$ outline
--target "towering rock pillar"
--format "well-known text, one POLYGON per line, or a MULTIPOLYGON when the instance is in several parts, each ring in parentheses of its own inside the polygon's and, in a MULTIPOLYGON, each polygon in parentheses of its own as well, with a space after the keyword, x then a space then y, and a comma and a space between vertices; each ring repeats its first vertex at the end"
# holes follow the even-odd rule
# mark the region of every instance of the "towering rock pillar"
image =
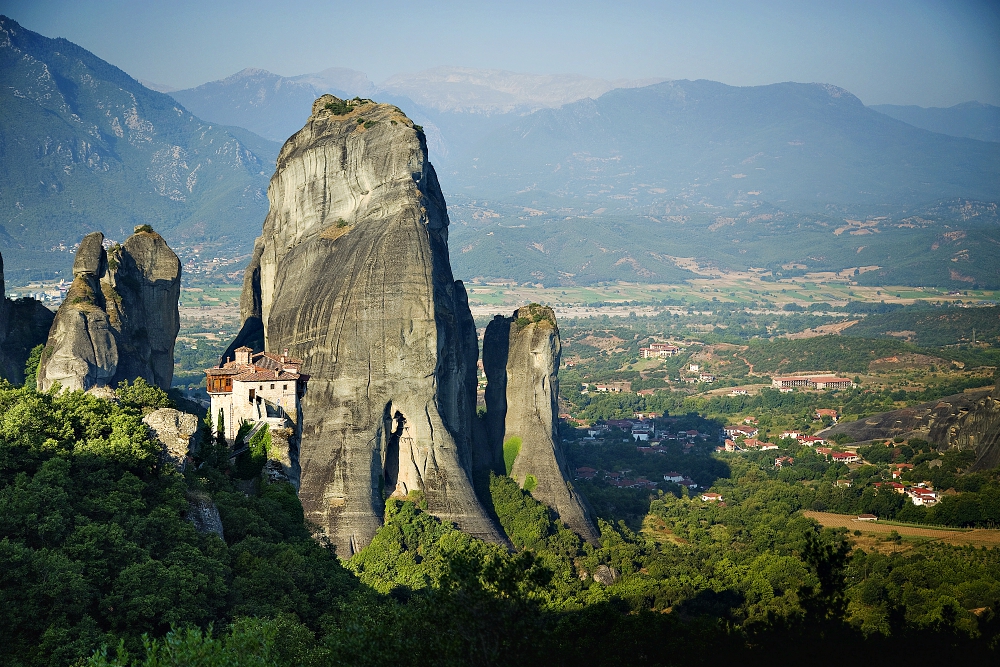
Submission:
POLYGON ((95 386, 115 386, 122 380, 133 381, 139 377, 166 390, 172 382, 174 344, 179 327, 178 304, 180 285, 180 261, 159 235, 146 227, 140 227, 124 244, 114 247, 109 255, 103 247, 104 236, 99 231, 88 235, 82 241, 73 266, 74 279, 53 321, 38 373, 38 388, 45 391, 58 381, 66 390, 89 389, 95 386))
POLYGON ((537 499, 551 507, 568 526, 588 541, 596 541, 597 537, 586 502, 570 485, 567 466, 559 444, 558 423, 558 371, 561 349, 558 327, 552 309, 534 304, 517 310, 511 318, 496 316, 487 328, 484 340, 484 367, 488 381, 486 393, 488 433, 491 450, 507 463, 513 458, 510 476, 537 499))
POLYGON ((26 363, 31 351, 36 345, 44 343, 53 319, 53 314, 40 302, 32 298, 13 300, 5 298, 5 284, 2 255, 0 255, 0 377, 16 384, 21 384, 24 380, 24 372, 26 363))
POLYGON ((475 408, 475 369, 478 352, 464 286, 453 278, 448 255, 446 206, 433 168, 428 162, 424 133, 394 106, 365 101, 345 102, 326 94, 315 102, 306 126, 284 144, 268 191, 271 207, 245 278, 241 307, 245 327, 263 327, 265 349, 303 359, 302 370, 311 377, 301 403, 300 498, 308 518, 324 528, 344 558, 368 544, 381 524, 386 497, 424 496, 430 512, 474 535, 496 541, 504 541, 472 490, 469 434, 475 408))

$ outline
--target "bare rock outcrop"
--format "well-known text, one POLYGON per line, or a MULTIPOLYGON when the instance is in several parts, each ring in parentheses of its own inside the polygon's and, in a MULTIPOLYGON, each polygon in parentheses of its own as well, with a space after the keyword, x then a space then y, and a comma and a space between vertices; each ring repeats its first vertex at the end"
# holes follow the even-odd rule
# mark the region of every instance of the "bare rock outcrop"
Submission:
POLYGON ((943 449, 975 450, 977 458, 972 470, 990 469, 1000 465, 1000 383, 990 390, 969 391, 910 407, 874 415, 851 422, 841 422, 824 433, 828 437, 847 433, 856 443, 891 438, 921 438, 943 449))
POLYGON ((5 297, 5 285, 2 254, 0 257, 0 377, 18 385, 25 381, 24 372, 26 363, 32 349, 36 346, 44 343, 54 317, 53 313, 40 302, 32 298, 12 300, 5 297))
POLYGON ((192 490, 187 492, 188 509, 187 518, 194 526, 197 531, 204 534, 215 533, 220 539, 224 539, 224 530, 220 514, 217 507, 209 494, 203 491, 192 490))
POLYGON ((447 244, 448 214, 434 169, 428 162, 425 135, 397 107, 365 101, 346 102, 328 95, 317 99, 305 127, 284 143, 268 191, 271 207, 245 277, 240 309, 246 326, 263 327, 265 350, 288 353, 303 360, 302 370, 311 377, 301 402, 300 497, 308 519, 323 527, 344 558, 368 544, 381 524, 386 497, 422 492, 430 512, 478 537, 503 542, 503 537, 473 492, 469 435, 475 408, 476 339, 463 285, 452 277, 447 244))
POLYGON ((193 448, 198 427, 198 419, 195 415, 182 412, 172 408, 160 408, 144 416, 143 421, 149 428, 152 436, 163 446, 163 457, 177 468, 181 469, 188 454, 193 448))
POLYGON ((148 228, 140 227, 124 244, 113 247, 109 253, 103 247, 104 236, 98 231, 86 236, 79 247, 73 267, 74 279, 52 324, 38 373, 38 388, 45 391, 58 381, 62 387, 72 390, 115 385, 122 380, 134 381, 138 377, 167 390, 172 380, 174 343, 179 329, 178 302, 180 286, 180 262, 161 236, 148 228))
POLYGON ((488 381, 486 393, 487 421, 491 449, 495 456, 514 458, 509 475, 537 499, 552 508, 563 522, 589 542, 598 539, 585 498, 574 491, 569 481, 567 465, 559 444, 558 423, 558 373, 561 345, 554 313, 550 308, 533 304, 517 310, 512 317, 496 316, 486 329, 483 362, 488 381))

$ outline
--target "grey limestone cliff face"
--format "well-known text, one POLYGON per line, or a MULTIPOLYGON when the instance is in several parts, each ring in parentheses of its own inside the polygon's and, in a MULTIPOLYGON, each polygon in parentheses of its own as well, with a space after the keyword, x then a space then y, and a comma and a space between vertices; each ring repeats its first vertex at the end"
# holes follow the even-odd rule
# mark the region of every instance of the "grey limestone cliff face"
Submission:
POLYGON ((430 512, 474 535, 497 541, 504 541, 472 490, 469 434, 474 416, 477 349, 474 326, 462 283, 453 279, 448 255, 446 206, 433 167, 428 163, 425 136, 397 107, 365 101, 349 104, 328 95, 317 99, 306 125, 284 144, 268 191, 271 207, 246 274, 241 306, 245 326, 263 327, 265 348, 303 359, 303 371, 311 377, 301 403, 300 498, 308 518, 323 527, 344 558, 368 544, 381 524, 386 497, 422 492, 430 512))
POLYGON ((512 317, 496 316, 487 328, 484 340, 483 362, 488 382, 486 391, 487 427, 492 457, 503 457, 504 443, 520 441, 520 448, 509 475, 538 500, 554 510, 562 521, 588 541, 596 541, 598 536, 591 519, 587 502, 570 486, 567 466, 559 444, 558 425, 558 373, 561 345, 554 312, 549 308, 533 304, 517 310, 512 317))
POLYGON ((24 370, 30 351, 37 345, 44 343, 55 315, 40 302, 32 298, 12 300, 5 297, 5 284, 2 255, 0 255, 0 377, 16 384, 21 384, 24 380, 24 370))
POLYGON ((52 324, 38 373, 38 388, 45 391, 57 382, 69 390, 115 385, 122 380, 134 381, 138 377, 167 390, 172 380, 174 343, 179 329, 178 302, 180 286, 180 261, 158 233, 138 229, 126 242, 107 252, 102 245, 104 238, 100 231, 87 235, 80 245, 73 267, 74 279, 52 324))
POLYGON ((151 412, 143 417, 143 421, 149 429, 152 435, 162 446, 162 456, 164 460, 172 464, 179 469, 183 468, 187 455, 192 451, 195 444, 195 435, 198 429, 198 419, 196 415, 185 413, 172 408, 161 408, 151 412))
POLYGON ((942 449, 972 450, 976 452, 976 460, 972 467, 975 471, 1000 466, 1000 382, 990 390, 969 391, 910 407, 874 415, 852 422, 840 423, 825 433, 831 436, 842 433, 850 435, 856 442, 861 442, 899 437, 924 439, 942 449))

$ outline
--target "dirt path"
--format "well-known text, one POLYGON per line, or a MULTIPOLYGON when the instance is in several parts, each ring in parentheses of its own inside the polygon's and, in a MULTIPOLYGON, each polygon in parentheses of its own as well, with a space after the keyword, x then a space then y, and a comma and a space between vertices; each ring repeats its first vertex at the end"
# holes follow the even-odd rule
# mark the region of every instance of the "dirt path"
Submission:
POLYGON ((868 521, 858 521, 855 515, 848 515, 811 511, 803 511, 804 516, 814 519, 825 527, 845 527, 852 531, 859 530, 863 533, 888 534, 895 531, 904 536, 922 537, 954 545, 969 545, 993 547, 1000 547, 1000 529, 944 529, 897 525, 868 521))

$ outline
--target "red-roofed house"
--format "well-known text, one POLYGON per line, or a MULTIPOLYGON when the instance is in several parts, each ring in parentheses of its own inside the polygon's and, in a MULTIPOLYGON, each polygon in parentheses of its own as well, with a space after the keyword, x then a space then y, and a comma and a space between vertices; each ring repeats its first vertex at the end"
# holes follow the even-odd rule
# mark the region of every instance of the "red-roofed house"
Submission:
POLYGON ((907 471, 913 469, 913 464, 905 463, 901 463, 899 464, 895 464, 891 467, 892 471, 892 475, 893 479, 898 479, 903 474, 907 471))
POLYGON ((903 494, 906 492, 906 487, 902 484, 895 482, 880 482, 872 485, 878 487, 885 487, 890 488, 898 493, 903 494))
POLYGON ((704 501, 710 501, 715 502, 723 500, 723 496, 720 494, 712 492, 707 492, 701 495, 701 499, 704 501))
POLYGON ((833 461, 847 464, 848 463, 852 463, 860 461, 860 456, 853 452, 831 452, 828 457, 833 461))
POLYGON ((756 436, 759 431, 756 427, 749 425, 731 425, 724 428, 725 434, 731 438, 744 437, 752 438, 756 436))

